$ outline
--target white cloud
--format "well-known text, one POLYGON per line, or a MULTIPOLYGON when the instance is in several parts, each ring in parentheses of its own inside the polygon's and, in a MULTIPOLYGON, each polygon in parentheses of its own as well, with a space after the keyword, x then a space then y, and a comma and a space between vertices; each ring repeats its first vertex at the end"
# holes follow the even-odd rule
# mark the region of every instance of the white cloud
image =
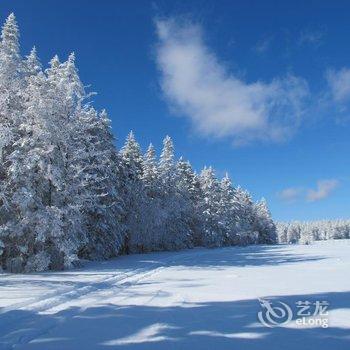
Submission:
POLYGON ((287 188, 278 193, 278 196, 283 200, 290 202, 294 201, 299 198, 303 191, 304 190, 300 188, 296 188, 290 187, 292 188, 287 188))
POLYGON ((190 119, 196 131, 205 136, 222 137, 230 138, 237 144, 258 140, 282 141, 291 136, 299 124, 303 109, 304 98, 308 95, 308 86, 305 80, 289 75, 283 78, 276 78, 268 83, 260 81, 249 83, 228 72, 226 68, 210 50, 204 45, 202 27, 190 23, 178 22, 173 19, 156 21, 158 38, 157 55, 157 61, 161 74, 161 84, 164 95, 177 112, 190 119))
POLYGON ((335 179, 326 179, 317 181, 316 185, 316 189, 310 189, 303 187, 292 187, 286 188, 281 191, 277 194, 279 198, 287 202, 293 202, 299 199, 303 199, 310 202, 316 201, 327 198, 339 185, 339 181, 335 179))
POLYGON ((350 98, 350 69, 345 68, 338 70, 330 70, 326 73, 326 77, 330 90, 332 97, 334 101, 340 103, 344 103, 349 102, 350 98))
POLYGON ((317 189, 315 190, 308 190, 307 195, 307 197, 306 197, 308 201, 317 201, 328 197, 339 184, 339 181, 334 179, 330 179, 328 180, 321 180, 317 182, 317 189))

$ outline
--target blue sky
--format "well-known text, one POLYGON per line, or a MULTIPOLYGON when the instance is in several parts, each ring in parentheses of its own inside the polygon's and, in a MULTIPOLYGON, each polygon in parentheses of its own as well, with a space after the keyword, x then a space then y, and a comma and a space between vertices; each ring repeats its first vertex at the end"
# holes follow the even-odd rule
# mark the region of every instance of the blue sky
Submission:
POLYGON ((93 99, 97 108, 106 108, 113 122, 113 129, 120 147, 129 129, 134 131, 144 149, 151 140, 159 150, 163 136, 167 134, 173 137, 178 155, 185 155, 198 171, 205 165, 213 165, 221 177, 227 170, 235 182, 250 190, 256 199, 263 196, 268 200, 274 218, 278 220, 336 218, 349 218, 350 200, 350 46, 348 42, 350 27, 348 16, 350 4, 345 1, 307 1, 282 2, 278 1, 107 1, 1 0, 0 12, 2 22, 10 12, 15 12, 21 31, 22 54, 27 53, 34 44, 44 65, 56 52, 63 61, 71 51, 75 51, 82 80, 98 93, 93 99))

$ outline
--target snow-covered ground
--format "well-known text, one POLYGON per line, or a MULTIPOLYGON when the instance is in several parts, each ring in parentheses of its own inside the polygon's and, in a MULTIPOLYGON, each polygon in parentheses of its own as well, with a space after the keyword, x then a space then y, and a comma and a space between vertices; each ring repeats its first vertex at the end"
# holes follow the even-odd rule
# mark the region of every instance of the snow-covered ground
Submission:
POLYGON ((91 263, 80 269, 62 272, 38 273, 26 275, 0 274, 0 349, 85 349, 229 349, 248 350, 252 349, 281 350, 312 349, 333 350, 350 349, 350 240, 320 242, 309 246, 295 245, 238 247, 215 249, 199 249, 170 253, 159 253, 121 257, 107 262, 91 263), (296 326, 295 313, 292 321, 280 327, 268 328, 259 323, 257 315, 262 309, 258 298, 284 302, 294 310, 297 301, 329 301, 329 328, 296 326))

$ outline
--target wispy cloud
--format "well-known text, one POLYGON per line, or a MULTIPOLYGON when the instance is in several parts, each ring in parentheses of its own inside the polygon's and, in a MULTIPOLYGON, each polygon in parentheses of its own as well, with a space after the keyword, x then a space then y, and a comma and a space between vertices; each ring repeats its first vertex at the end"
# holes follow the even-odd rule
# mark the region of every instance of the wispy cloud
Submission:
POLYGON ((324 31, 318 30, 304 29, 306 30, 301 31, 298 42, 299 42, 299 45, 310 45, 317 48, 318 47, 322 44, 324 37, 324 31))
POLYGON ((301 187, 292 187, 286 188, 281 191, 277 194, 280 199, 287 202, 293 202, 302 199, 309 202, 312 202, 324 199, 331 195, 334 190, 339 186, 339 180, 333 179, 326 179, 317 181, 316 185, 316 189, 301 187))
POLYGON ((326 198, 338 187, 339 183, 339 181, 334 179, 331 179, 327 180, 321 180, 317 182, 317 186, 316 190, 308 190, 307 195, 307 197, 306 197, 308 201, 317 201, 326 198))
POLYGON ((230 73, 213 52, 205 45, 202 28, 192 23, 178 21, 174 19, 156 21, 158 39, 157 54, 157 61, 161 76, 161 84, 162 90, 167 99, 175 110, 189 119, 198 133, 205 136, 230 138, 237 144, 247 143, 256 140, 282 141, 290 137, 299 125, 304 106, 304 100, 309 94, 308 86, 305 80, 292 75, 274 79, 270 82, 259 81, 251 83, 246 82, 234 74, 230 73))
POLYGON ((257 42, 255 46, 253 48, 254 51, 260 54, 265 53, 270 47, 272 43, 272 39, 273 39, 270 35, 269 37, 265 37, 257 42))
POLYGON ((340 69, 328 69, 325 74, 327 84, 327 88, 324 93, 321 101, 323 104, 323 112, 325 112, 332 116, 336 123, 344 124, 349 122, 350 118, 350 68, 344 67, 340 69))
POLYGON ((303 193, 303 189, 301 188, 295 188, 292 187, 284 189, 282 191, 278 193, 278 197, 285 201, 290 202, 292 202, 299 198, 302 194, 303 193))
POLYGON ((350 101, 350 68, 343 68, 339 70, 327 70, 326 77, 331 94, 334 101, 340 103, 345 103, 350 101))

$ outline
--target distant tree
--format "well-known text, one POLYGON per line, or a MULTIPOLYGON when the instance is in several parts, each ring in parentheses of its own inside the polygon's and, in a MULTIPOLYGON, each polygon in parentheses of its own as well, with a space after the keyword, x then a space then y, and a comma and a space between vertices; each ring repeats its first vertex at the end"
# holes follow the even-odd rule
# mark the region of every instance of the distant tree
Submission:
POLYGON ((322 220, 320 221, 313 221, 301 222, 297 221, 287 222, 279 222, 276 224, 278 241, 280 243, 286 243, 291 244, 295 243, 308 244, 312 243, 313 241, 333 239, 350 239, 350 220, 334 220, 332 221, 322 220))

